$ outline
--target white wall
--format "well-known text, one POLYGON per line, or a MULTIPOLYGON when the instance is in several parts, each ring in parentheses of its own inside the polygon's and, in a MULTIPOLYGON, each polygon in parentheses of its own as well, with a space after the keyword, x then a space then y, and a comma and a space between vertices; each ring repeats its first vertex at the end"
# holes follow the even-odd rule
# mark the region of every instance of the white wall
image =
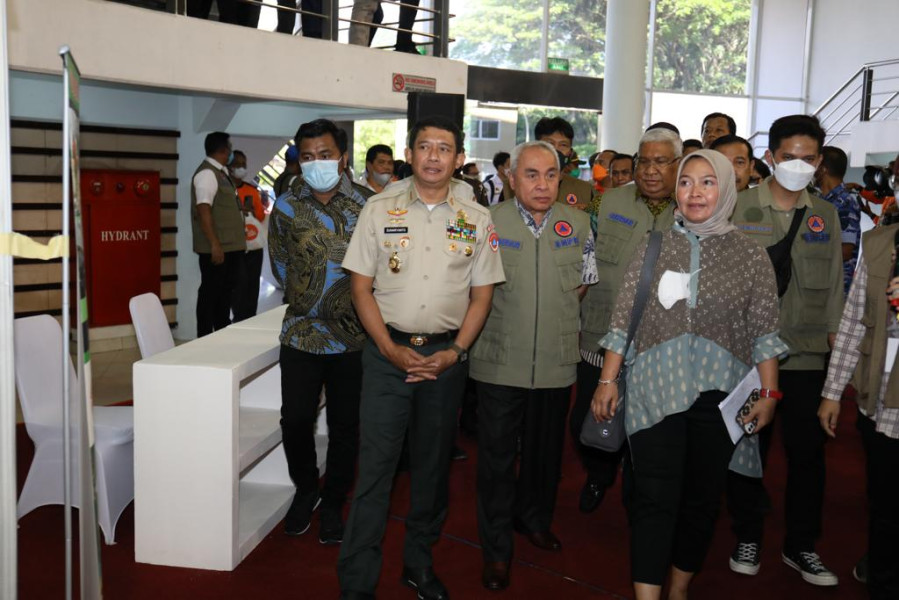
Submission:
MULTIPOLYGON (((899 58, 899 0, 815 0, 815 5, 812 34, 809 86, 809 110, 815 110, 864 63, 899 58)), ((899 81, 894 87, 899 90, 899 81)))

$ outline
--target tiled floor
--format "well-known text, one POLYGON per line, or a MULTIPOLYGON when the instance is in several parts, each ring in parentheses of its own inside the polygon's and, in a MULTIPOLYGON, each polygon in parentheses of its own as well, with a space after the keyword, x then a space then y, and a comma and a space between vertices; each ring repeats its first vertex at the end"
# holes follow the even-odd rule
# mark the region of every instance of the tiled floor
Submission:
MULTIPOLYGON (((93 401, 95 405, 107 405, 132 399, 132 364, 140 359, 140 351, 137 347, 125 349, 98 353, 93 353, 91 359, 93 401)), ((17 401, 17 422, 22 422, 23 418, 20 407, 17 401)))

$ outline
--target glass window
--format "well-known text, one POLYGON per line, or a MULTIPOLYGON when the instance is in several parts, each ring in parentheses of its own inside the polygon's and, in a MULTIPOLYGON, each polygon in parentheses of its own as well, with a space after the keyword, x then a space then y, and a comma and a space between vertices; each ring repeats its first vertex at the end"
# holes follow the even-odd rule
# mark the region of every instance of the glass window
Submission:
POLYGON ((450 35, 455 41, 449 45, 450 58, 461 60, 473 65, 531 71, 540 71, 540 51, 543 28, 543 13, 541 0, 450 0, 450 12, 456 15, 450 22, 450 35))
POLYGON ((472 118, 470 126, 470 135, 471 139, 482 140, 499 140, 499 134, 500 122, 497 120, 472 118))
POLYGON ((607 0, 550 0, 550 16, 548 30, 548 57, 567 58, 570 62, 570 74, 595 77, 602 77, 604 73, 605 53, 605 37, 607 0))
POLYGON ((720 94, 745 94, 745 89, 751 8, 751 0, 657 0, 655 26, 653 89, 720 94))

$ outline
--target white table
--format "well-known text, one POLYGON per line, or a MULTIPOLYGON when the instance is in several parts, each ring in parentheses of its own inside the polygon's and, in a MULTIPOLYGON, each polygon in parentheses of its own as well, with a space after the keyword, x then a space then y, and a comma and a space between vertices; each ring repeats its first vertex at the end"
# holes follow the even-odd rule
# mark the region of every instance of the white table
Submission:
MULTIPOLYGON (((285 515, 294 493, 281 443, 280 406, 279 332, 285 307, 280 307, 136 363, 133 368, 135 440, 135 557, 137 562, 215 570, 233 570, 285 515)), ((316 443, 319 467, 323 471, 327 435, 321 416, 316 443)))

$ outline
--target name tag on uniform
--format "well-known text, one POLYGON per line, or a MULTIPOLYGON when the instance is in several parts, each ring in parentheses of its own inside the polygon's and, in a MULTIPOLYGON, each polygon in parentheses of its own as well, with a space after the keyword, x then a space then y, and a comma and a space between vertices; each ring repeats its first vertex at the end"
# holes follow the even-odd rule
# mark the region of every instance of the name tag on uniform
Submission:
POLYGON ((805 242, 810 243, 825 243, 830 241, 830 233, 806 233, 801 235, 805 242))
POLYGON ((558 240, 553 243, 556 249, 575 246, 579 244, 577 236, 558 240))
POLYGON ((897 354, 897 350, 899 350, 899 338, 888 338, 887 343, 887 350, 884 370, 886 373, 890 373, 895 362, 897 354))
POLYGON ((621 223, 630 227, 632 227, 635 225, 635 221, 620 214, 616 213, 611 213, 608 217, 609 220, 616 222, 621 223))
POLYGON ((520 241, 504 238, 498 238, 498 246, 505 248, 510 248, 518 250, 522 246, 520 241))
POLYGON ((746 233, 753 234, 771 234, 773 230, 773 226, 769 225, 764 225, 745 223, 736 223, 737 228, 746 233))
POLYGON ((401 234, 408 233, 408 227, 402 226, 404 227, 384 227, 384 234, 401 234))

